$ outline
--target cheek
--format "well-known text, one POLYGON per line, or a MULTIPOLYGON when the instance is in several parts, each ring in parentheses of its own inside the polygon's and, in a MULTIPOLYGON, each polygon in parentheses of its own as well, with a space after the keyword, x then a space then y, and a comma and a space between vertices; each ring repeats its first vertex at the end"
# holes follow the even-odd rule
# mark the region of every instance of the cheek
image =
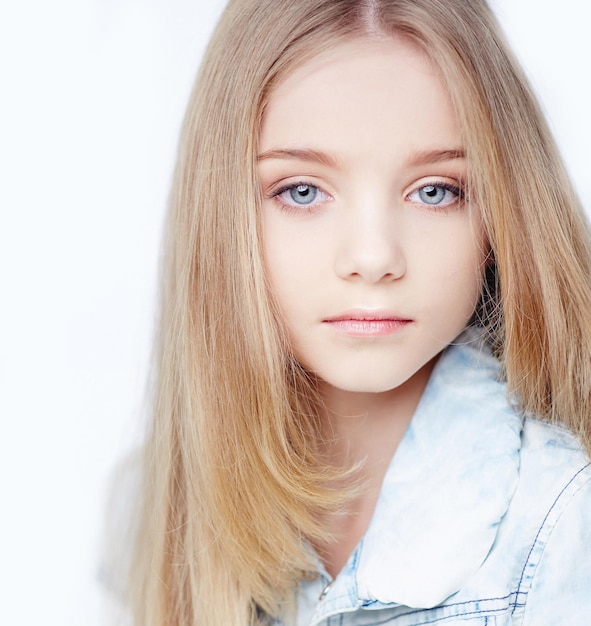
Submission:
POLYGON ((266 218, 263 223, 263 239, 264 261, 269 284, 273 292, 279 292, 282 284, 286 282, 290 282, 294 279, 296 265, 295 260, 294 248, 287 235, 286 229, 282 227, 281 223, 271 217, 266 218))
POLYGON ((432 246, 430 259, 425 259, 424 263, 430 265, 425 270, 428 284, 424 287, 445 309, 448 316, 468 320, 472 315, 478 303, 484 279, 488 249, 485 238, 471 229, 457 230, 448 238, 432 246))
POLYGON ((459 259, 457 263, 450 265, 450 273, 445 281, 450 287, 450 296, 451 304, 455 303, 459 314, 469 319, 472 315, 478 303, 482 290, 486 265, 486 254, 484 248, 479 247, 472 249, 471 254, 467 254, 459 259))
POLYGON ((331 244, 335 235, 330 229, 330 222, 317 216, 312 219, 306 214, 300 216, 285 213, 269 202, 263 205, 262 235, 265 266, 271 286, 278 288, 286 283, 293 289, 305 287, 312 290, 319 281, 324 280, 326 273, 331 267, 331 244))
POLYGON ((284 248, 284 244, 285 236, 284 231, 268 209, 264 205, 263 210, 262 233, 264 260, 264 264, 268 282, 272 290, 275 291, 275 287, 280 284, 285 273, 289 271, 290 265, 288 260, 289 250, 284 248))
POLYGON ((315 268, 318 264, 315 252, 315 246, 309 239, 301 236, 297 229, 289 228, 284 219, 276 215, 274 211, 270 211, 263 221, 263 245, 265 269, 269 288, 283 316, 288 318, 297 313, 297 309, 306 301, 306 293, 315 286, 315 268))

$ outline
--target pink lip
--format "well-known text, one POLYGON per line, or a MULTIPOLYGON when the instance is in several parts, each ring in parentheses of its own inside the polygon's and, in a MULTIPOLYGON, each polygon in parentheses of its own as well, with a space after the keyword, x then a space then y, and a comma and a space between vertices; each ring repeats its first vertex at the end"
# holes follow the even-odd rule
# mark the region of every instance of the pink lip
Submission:
POLYGON ((333 328, 350 336, 365 337, 376 337, 390 335, 401 330, 413 322, 413 320, 390 312, 354 310, 323 320, 323 323, 330 325, 333 328))

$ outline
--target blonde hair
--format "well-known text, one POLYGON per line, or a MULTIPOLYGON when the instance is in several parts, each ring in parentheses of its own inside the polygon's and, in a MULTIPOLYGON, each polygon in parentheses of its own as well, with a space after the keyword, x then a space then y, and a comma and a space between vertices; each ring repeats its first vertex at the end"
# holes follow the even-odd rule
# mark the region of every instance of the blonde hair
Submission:
POLYGON ((328 537, 318 519, 348 497, 334 486, 344 471, 324 463, 320 449, 317 400, 314 385, 293 359, 265 283, 257 215, 259 203, 256 174, 257 139, 266 101, 273 89, 289 72, 323 49, 353 37, 405 36, 423 49, 444 78, 461 125, 471 173, 469 192, 480 206, 493 253, 478 318, 487 327, 506 372, 511 395, 523 411, 567 424, 590 446, 591 334, 590 244, 586 224, 540 111, 484 0, 232 0, 227 7, 208 48, 185 118, 169 210, 152 430, 146 450, 145 503, 138 537, 133 582, 136 623, 142 626, 242 626, 266 623, 268 616, 289 617, 299 580, 315 574, 316 564, 308 542, 328 537))

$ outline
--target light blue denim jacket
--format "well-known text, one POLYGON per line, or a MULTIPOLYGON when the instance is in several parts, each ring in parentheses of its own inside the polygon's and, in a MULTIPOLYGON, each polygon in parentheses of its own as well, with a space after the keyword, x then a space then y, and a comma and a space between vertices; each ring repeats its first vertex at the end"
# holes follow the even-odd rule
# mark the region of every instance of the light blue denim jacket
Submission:
POLYGON ((574 437, 566 429, 521 416, 509 406, 498 363, 472 329, 467 330, 440 358, 410 425, 388 469, 373 518, 367 532, 334 582, 321 568, 318 580, 303 583, 299 592, 297 626, 412 626, 438 624, 449 626, 460 624, 495 626, 591 626, 591 465, 574 437))

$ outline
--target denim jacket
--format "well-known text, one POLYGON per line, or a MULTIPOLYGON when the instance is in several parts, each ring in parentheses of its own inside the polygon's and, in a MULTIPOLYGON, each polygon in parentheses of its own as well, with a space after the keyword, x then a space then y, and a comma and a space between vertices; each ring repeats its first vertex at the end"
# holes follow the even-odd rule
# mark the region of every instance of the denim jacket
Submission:
POLYGON ((591 464, 574 436, 567 429, 518 414, 508 403, 506 386, 500 377, 500 365, 472 328, 440 357, 410 425, 387 471, 375 512, 366 533, 335 581, 320 566, 317 580, 302 583, 298 596, 297 626, 415 626, 428 624, 490 626, 591 626, 591 464))

